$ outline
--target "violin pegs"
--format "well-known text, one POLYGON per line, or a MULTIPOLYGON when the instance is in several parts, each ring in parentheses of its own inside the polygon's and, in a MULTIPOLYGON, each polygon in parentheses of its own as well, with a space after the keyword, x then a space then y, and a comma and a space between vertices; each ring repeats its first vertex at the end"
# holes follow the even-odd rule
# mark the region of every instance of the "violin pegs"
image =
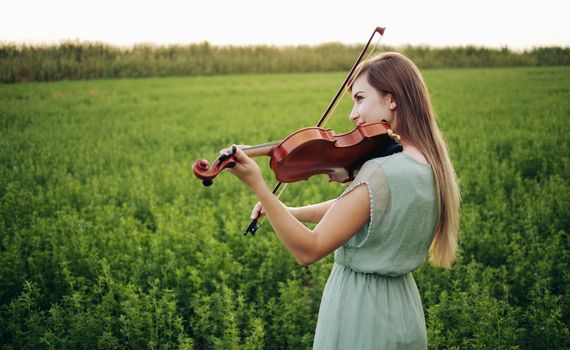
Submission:
POLYGON ((213 181, 211 180, 203 180, 203 182, 202 182, 204 186, 208 187, 212 185, 213 183, 213 181))
POLYGON ((223 162, 228 159, 236 153, 236 146, 232 146, 232 147, 229 153, 223 154, 218 158, 218 162, 216 166, 219 167, 220 167, 223 162))

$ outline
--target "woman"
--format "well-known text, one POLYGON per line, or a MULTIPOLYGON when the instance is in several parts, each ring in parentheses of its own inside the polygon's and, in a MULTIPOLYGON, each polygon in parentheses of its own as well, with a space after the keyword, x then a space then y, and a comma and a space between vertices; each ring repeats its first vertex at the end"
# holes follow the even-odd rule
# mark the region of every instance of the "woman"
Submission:
POLYGON ((348 88, 355 102, 350 117, 355 124, 387 120, 400 138, 403 152, 367 161, 361 168, 354 180, 338 198, 319 204, 298 208, 288 208, 278 200, 264 182, 257 164, 240 150, 235 154, 237 165, 230 171, 246 184, 260 199, 251 217, 265 215, 283 243, 302 266, 313 263, 334 251, 335 263, 323 293, 313 346, 317 349, 427 349, 427 341, 425 321, 420 297, 411 272, 423 263, 429 255, 433 265, 449 269, 456 253, 459 216, 459 191, 455 174, 445 143, 437 126, 427 89, 419 71, 411 60, 399 53, 384 53, 361 64, 348 88), (308 229, 301 221, 318 223, 313 230, 308 229))

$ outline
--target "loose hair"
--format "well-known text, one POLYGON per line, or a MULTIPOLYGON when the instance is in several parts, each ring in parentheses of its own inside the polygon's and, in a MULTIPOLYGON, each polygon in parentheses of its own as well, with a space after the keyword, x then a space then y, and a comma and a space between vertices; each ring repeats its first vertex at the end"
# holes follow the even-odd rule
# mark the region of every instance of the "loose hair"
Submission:
POLYGON ((456 174, 450 159, 448 148, 436 122, 436 116, 432 106, 427 88, 421 74, 416 66, 407 56, 394 52, 386 52, 361 63, 357 70, 358 74, 354 76, 349 84, 349 90, 352 90, 352 86, 357 77, 367 73, 367 82, 383 95, 390 93, 396 101, 397 116, 392 124, 394 131, 400 136, 402 140, 410 142, 425 156, 432 167, 435 179, 437 199, 437 218, 434 238, 430 248, 430 262, 435 266, 450 268, 455 258, 458 242, 460 193, 456 174))

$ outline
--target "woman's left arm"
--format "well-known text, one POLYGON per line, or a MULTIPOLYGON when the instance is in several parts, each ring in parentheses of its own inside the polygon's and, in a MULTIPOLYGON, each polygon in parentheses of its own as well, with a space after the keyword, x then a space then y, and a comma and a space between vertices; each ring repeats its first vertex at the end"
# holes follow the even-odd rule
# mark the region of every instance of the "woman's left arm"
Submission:
POLYGON ((236 166, 228 170, 242 180, 256 195, 264 208, 267 217, 274 230, 284 244, 300 264, 304 266, 316 262, 350 239, 369 219, 370 210, 369 193, 366 185, 360 185, 334 202, 319 223, 312 231, 295 218, 289 211, 285 205, 278 200, 265 183, 258 166, 254 161, 238 149, 234 156, 236 160, 236 166))

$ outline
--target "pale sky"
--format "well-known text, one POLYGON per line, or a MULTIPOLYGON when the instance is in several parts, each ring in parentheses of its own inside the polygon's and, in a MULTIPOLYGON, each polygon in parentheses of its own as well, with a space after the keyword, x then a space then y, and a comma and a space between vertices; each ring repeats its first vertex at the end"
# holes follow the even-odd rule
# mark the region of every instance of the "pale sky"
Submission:
POLYGON ((125 46, 141 43, 166 44, 186 44, 207 41, 215 45, 229 45, 267 44, 280 45, 315 44, 326 42, 363 43, 377 26, 386 26, 386 32, 380 44, 395 46, 407 44, 438 46, 476 45, 496 48, 504 46, 516 50, 549 45, 570 46, 570 0, 517 1, 513 0, 476 0, 468 1, 436 0, 394 0, 390 1, 352 0, 339 1, 307 0, 270 1, 254 0, 185 0, 138 1, 122 0, 0 0, 0 42, 37 43, 55 43, 65 40, 96 41, 125 46))

